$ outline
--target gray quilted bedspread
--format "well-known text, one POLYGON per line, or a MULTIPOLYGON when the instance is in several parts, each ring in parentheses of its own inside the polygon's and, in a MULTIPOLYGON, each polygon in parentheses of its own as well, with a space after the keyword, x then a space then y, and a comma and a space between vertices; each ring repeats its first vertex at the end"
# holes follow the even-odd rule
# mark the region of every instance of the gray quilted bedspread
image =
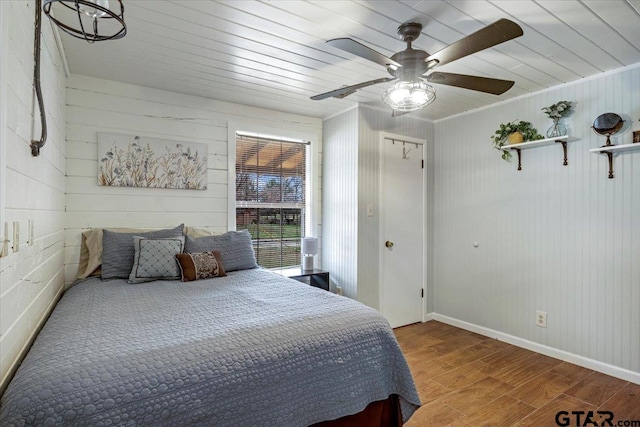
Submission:
POLYGON ((287 279, 266 270, 255 269, 230 273, 228 277, 185 283, 177 281, 160 281, 131 285, 122 280, 105 281, 90 279, 73 286, 61 299, 0 401, 0 426, 45 425, 104 426, 108 425, 223 426, 305 426, 359 412, 370 402, 384 399, 394 393, 400 396, 403 419, 408 420, 420 403, 409 369, 387 322, 378 312, 355 301, 287 279))

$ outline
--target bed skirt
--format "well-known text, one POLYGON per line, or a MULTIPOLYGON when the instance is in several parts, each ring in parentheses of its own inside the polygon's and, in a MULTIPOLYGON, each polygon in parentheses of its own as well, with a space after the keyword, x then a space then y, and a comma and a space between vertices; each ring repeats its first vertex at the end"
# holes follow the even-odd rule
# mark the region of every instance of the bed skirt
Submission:
POLYGON ((392 394, 387 399, 370 403, 364 410, 359 413, 342 417, 335 420, 325 421, 314 424, 309 427, 351 427, 356 426, 379 427, 400 427, 403 425, 402 416, 398 395, 392 394))

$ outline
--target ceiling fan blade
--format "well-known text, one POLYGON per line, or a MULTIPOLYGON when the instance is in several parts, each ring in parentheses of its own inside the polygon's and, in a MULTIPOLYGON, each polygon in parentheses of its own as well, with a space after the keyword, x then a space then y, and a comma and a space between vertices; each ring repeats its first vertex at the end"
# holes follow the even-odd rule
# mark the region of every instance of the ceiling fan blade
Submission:
POLYGON ((513 86, 515 82, 511 81, 469 75, 450 73, 438 72, 434 72, 427 76, 426 78, 428 82, 458 87, 498 95, 503 94, 513 86))
POLYGON ((379 64, 386 67, 391 66, 395 67, 396 69, 401 67, 401 64, 366 46, 350 38, 339 38, 335 39, 329 40, 326 43, 330 45, 363 58, 379 64))
POLYGON ((369 86, 390 81, 396 79, 392 77, 386 77, 360 83, 355 85, 343 87, 332 91, 313 96, 309 99, 316 100, 320 100, 325 99, 331 97, 339 98, 343 98, 353 93, 359 89, 369 86))
POLYGON ((457 41, 426 58, 425 61, 429 62, 436 60, 438 65, 442 65, 491 47, 523 35, 523 30, 519 25, 512 21, 503 18, 457 41))

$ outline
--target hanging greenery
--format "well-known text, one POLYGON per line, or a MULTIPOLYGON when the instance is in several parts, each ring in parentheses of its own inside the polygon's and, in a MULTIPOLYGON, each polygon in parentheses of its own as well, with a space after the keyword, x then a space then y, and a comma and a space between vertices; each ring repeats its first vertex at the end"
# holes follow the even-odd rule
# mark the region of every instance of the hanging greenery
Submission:
POLYGON ((537 129, 533 127, 531 123, 526 121, 520 121, 516 120, 512 122, 500 124, 499 128, 495 132, 491 137, 493 149, 494 148, 502 151, 502 159, 506 161, 510 161, 512 156, 510 150, 504 149, 503 146, 508 144, 508 139, 510 135, 517 132, 521 133, 523 137, 523 141, 532 141, 545 138, 542 135, 538 134, 537 129))

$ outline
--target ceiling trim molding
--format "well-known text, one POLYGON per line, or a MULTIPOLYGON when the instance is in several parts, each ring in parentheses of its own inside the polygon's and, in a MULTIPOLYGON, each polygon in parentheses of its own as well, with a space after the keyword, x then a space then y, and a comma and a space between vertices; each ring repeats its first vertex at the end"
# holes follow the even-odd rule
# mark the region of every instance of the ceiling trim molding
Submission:
MULTIPOLYGON (((358 106, 372 110, 374 110, 384 112, 390 114, 391 110, 387 107, 378 106, 363 104, 361 104, 358 106)), ((422 121, 433 124, 434 120, 428 118, 412 115, 406 115, 403 117, 410 118, 416 120, 422 121)))
POLYGON ((523 100, 535 96, 560 89, 561 88, 568 87, 609 76, 617 74, 638 68, 640 68, 640 62, 625 66, 582 78, 533 92, 525 94, 512 98, 487 105, 435 120, 433 123, 436 124, 448 120, 461 117, 500 106, 523 100))
POLYGON ((354 105, 334 113, 326 117, 322 118, 322 121, 328 120, 343 114, 351 110, 358 108, 360 106, 357 104, 354 105))

